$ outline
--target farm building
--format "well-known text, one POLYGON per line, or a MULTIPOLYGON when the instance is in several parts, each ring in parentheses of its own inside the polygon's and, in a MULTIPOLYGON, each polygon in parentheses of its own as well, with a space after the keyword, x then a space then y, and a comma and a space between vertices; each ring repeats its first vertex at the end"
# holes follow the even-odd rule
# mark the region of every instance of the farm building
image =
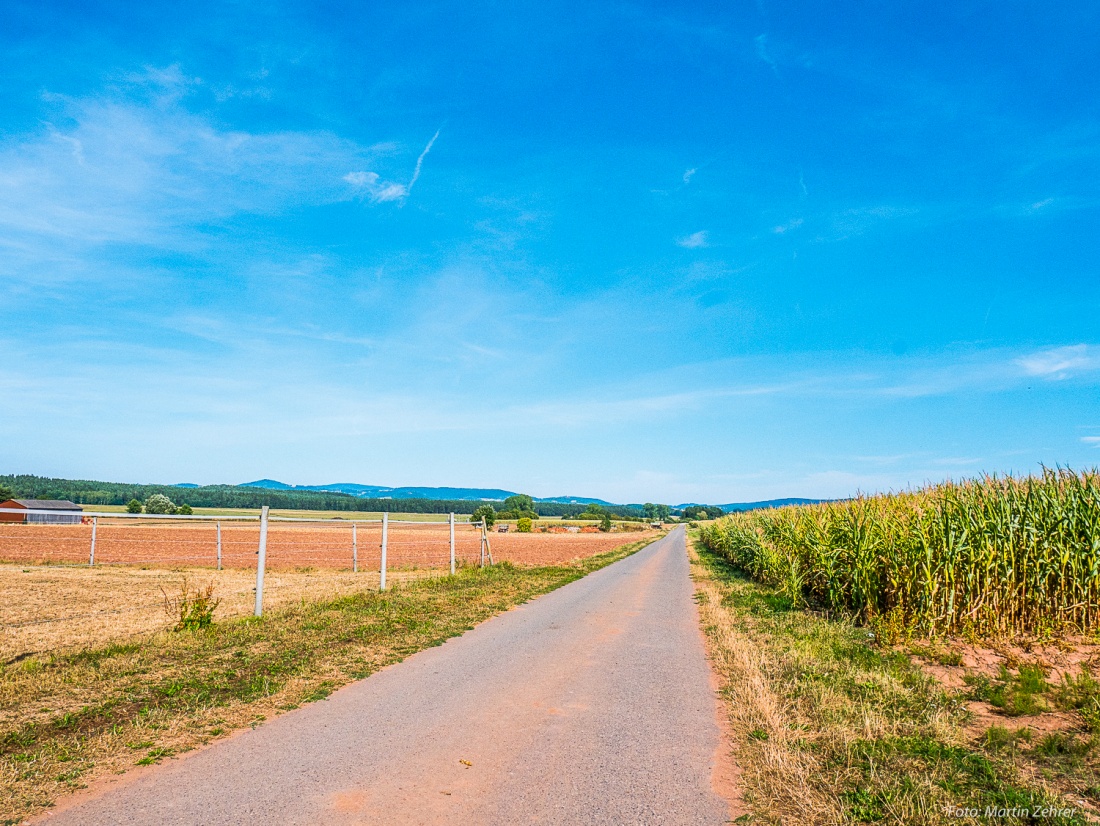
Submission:
POLYGON ((82 510, 80 506, 68 500, 48 500, 12 499, 0 503, 0 522, 35 523, 68 524, 79 524, 82 520, 82 510), (9 510, 22 510, 26 513, 3 512, 9 510), (49 513, 33 512, 31 511, 49 511, 49 513))

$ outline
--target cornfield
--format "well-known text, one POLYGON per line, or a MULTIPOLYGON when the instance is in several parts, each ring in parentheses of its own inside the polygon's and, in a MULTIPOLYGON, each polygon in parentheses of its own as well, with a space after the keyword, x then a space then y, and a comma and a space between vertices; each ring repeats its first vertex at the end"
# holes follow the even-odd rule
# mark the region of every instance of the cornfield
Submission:
POLYGON ((1100 473, 1045 469, 1040 477, 990 477, 959 483, 945 483, 913 492, 861 498, 842 502, 729 515, 702 529, 702 543, 760 582, 780 587, 794 602, 848 615, 896 635, 933 636, 960 633, 994 636, 1097 630, 1100 626, 1100 473))

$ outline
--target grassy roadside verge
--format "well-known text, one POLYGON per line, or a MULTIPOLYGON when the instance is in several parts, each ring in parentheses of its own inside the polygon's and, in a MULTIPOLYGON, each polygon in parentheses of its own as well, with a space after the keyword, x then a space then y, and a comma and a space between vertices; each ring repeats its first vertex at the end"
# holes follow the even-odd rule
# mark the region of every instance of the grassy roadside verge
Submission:
POLYGON ((1073 755, 1060 748, 1019 750, 1007 728, 993 726, 981 734, 974 731, 967 693, 946 689, 922 670, 905 651, 876 646, 865 629, 794 608, 779 588, 769 588, 749 580, 696 541, 690 551, 702 625, 727 708, 744 801, 750 812, 740 822, 800 824, 894 823, 900 824, 1005 823, 1081 824, 1095 822, 1095 802, 1085 787, 1095 775, 1096 735, 1083 732, 1057 742, 1078 744, 1073 755))
POLYGON ((505 610, 619 560, 651 542, 652 538, 565 565, 523 568, 504 563, 487 569, 465 568, 452 577, 419 581, 385 593, 363 592, 324 602, 304 602, 265 617, 227 620, 202 631, 167 632, 97 648, 26 659, 6 666, 0 678, 0 809, 0 824, 14 824, 50 805, 55 799, 100 777, 170 757, 304 703, 322 699, 338 687, 425 648, 436 645, 505 610))

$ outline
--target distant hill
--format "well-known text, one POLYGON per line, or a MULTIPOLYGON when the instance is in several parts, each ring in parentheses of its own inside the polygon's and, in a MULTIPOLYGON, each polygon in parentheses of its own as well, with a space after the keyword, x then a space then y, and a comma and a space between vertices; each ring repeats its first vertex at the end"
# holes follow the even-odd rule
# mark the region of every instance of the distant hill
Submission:
POLYGON ((576 504, 597 504, 605 506, 610 506, 617 503, 612 503, 606 500, 596 498, 592 498, 569 496, 560 496, 556 497, 547 497, 545 498, 533 497, 534 501, 538 502, 576 504))
POLYGON ((728 513, 760 509, 775 508, 792 505, 804 505, 819 504, 836 500, 793 498, 787 498, 745 503, 734 503, 717 505, 728 513))
MULTIPOLYGON (((238 487, 251 487, 283 491, 337 492, 359 497, 390 499, 417 499, 500 502, 516 493, 499 489, 486 489, 443 487, 389 487, 352 483, 335 483, 320 485, 291 485, 271 479, 264 479, 243 484, 238 487)), ((600 499, 571 496, 534 498, 536 502, 579 504, 613 504, 600 499)))

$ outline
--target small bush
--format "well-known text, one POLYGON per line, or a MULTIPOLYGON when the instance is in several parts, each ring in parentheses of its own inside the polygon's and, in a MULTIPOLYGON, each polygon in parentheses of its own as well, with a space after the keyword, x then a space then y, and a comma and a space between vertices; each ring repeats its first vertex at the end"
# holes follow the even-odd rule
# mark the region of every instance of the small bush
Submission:
POLYGON ((175 513, 181 515, 193 515, 193 510, 190 505, 185 503, 175 508, 175 513))
POLYGON ((135 498, 133 498, 127 503, 126 508, 127 512, 134 514, 141 513, 143 509, 143 506, 141 502, 135 498))
POLYGON ((214 599, 214 585, 212 581, 204 587, 191 588, 186 578, 181 583, 179 595, 171 597, 162 589, 166 613, 177 621, 173 631, 196 630, 208 628, 213 623, 213 613, 220 603, 220 599, 214 599))
POLYGON ((486 504, 476 508, 471 516, 471 522, 478 523, 484 520, 487 527, 492 527, 495 522, 497 514, 492 505, 486 504))
POLYGON ((612 525, 610 514, 606 512, 604 512, 601 517, 599 528, 600 531, 605 532, 610 532, 612 525))
POLYGON ((520 517, 517 522, 517 532, 531 533, 532 529, 532 520, 528 517, 520 517))

